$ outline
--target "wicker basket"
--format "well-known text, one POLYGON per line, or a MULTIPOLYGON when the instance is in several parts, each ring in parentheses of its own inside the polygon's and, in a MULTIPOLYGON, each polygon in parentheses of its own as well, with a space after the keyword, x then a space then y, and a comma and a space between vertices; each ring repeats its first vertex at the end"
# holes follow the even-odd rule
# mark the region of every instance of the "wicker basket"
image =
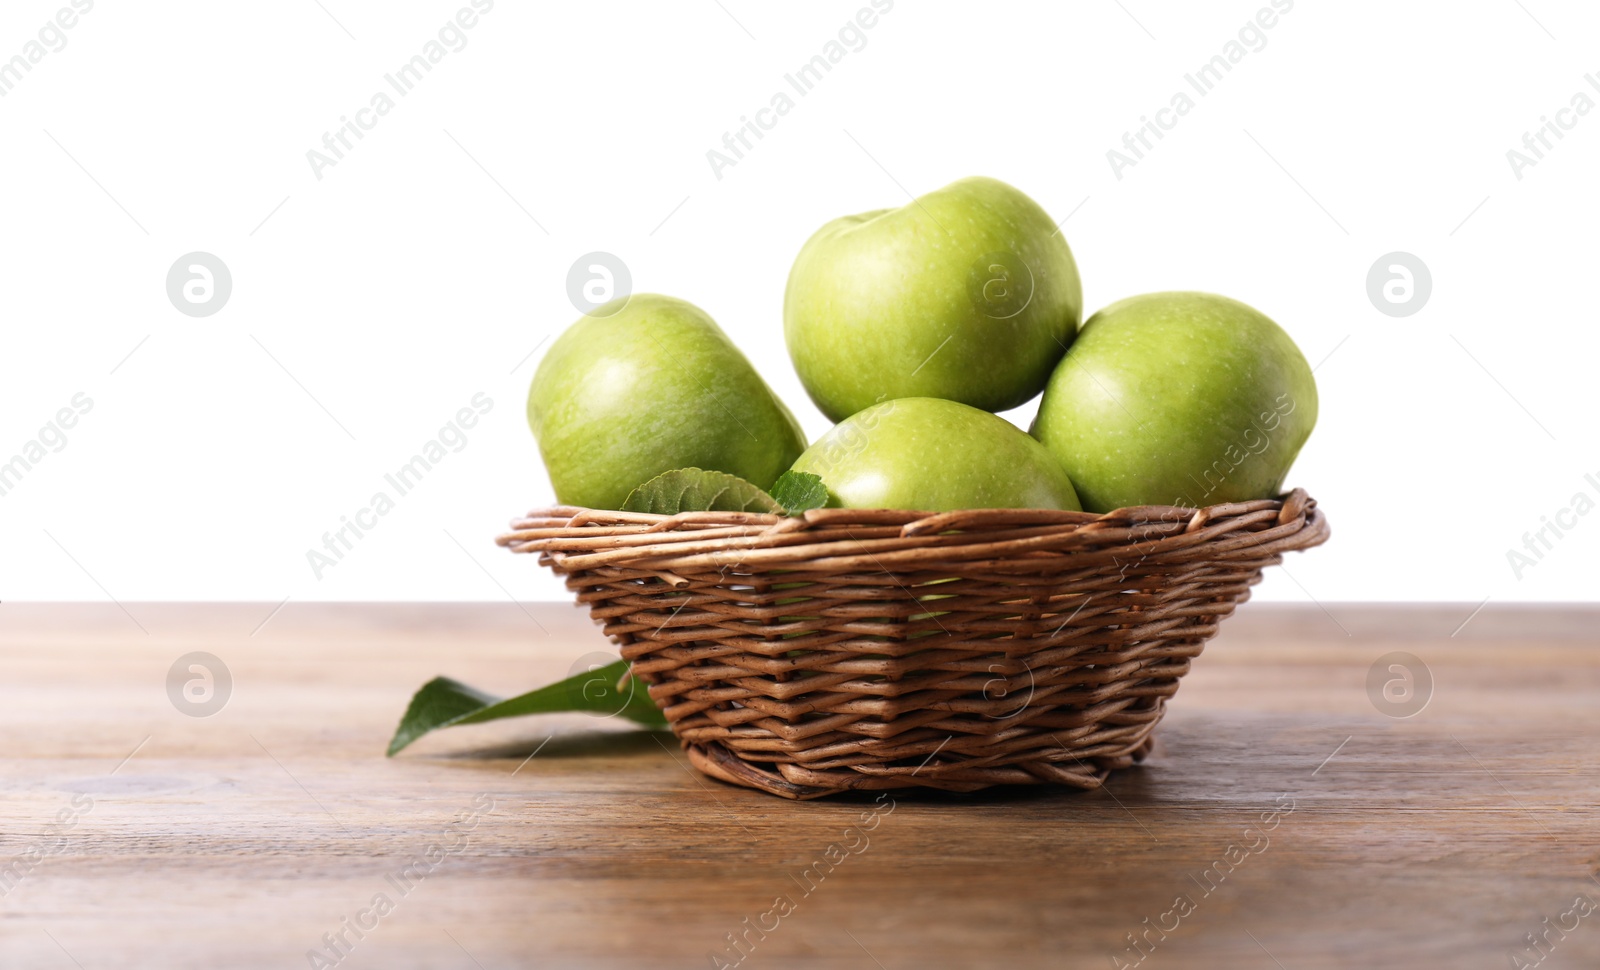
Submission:
POLYGON ((666 516, 560 507, 532 512, 497 541, 515 552, 539 553, 618 644, 700 771, 720 779, 798 800, 857 790, 921 787, 970 792, 993 785, 1057 783, 1089 789, 1146 755, 1165 706, 1205 642, 1284 552, 1317 546, 1329 536, 1326 521, 1303 490, 1281 498, 1199 509, 1147 506, 1096 514, 1040 510, 979 510, 944 513, 826 509, 795 517, 750 513, 700 512, 666 516))

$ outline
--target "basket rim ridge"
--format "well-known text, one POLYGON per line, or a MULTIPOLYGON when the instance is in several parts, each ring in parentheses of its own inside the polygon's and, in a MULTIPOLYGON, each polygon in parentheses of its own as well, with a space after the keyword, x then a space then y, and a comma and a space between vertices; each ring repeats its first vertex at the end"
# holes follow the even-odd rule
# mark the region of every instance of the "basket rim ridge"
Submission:
POLYGON ((942 547, 965 547, 982 552, 985 547, 966 538, 987 531, 1000 534, 996 542, 1024 543, 1003 551, 1077 551, 1098 544, 1128 548, 1130 538, 1148 542, 1178 537, 1162 548, 1191 547, 1235 533, 1226 549, 1289 551, 1313 547, 1328 537, 1326 518, 1302 488, 1281 498, 1222 504, 1196 509, 1173 506, 1137 506, 1102 513, 1026 509, 970 510, 940 513, 900 510, 815 509, 798 516, 745 512, 685 512, 672 515, 599 510, 562 505, 535 510, 511 522, 511 530, 495 541, 517 553, 559 553, 570 570, 624 562, 706 566, 714 560, 709 550, 750 552, 740 563, 768 565, 817 562, 816 550, 823 542, 836 549, 843 539, 858 555, 874 555, 880 564, 921 564, 928 557, 907 553, 942 547), (1253 528, 1268 521, 1274 525, 1266 530, 1253 528))

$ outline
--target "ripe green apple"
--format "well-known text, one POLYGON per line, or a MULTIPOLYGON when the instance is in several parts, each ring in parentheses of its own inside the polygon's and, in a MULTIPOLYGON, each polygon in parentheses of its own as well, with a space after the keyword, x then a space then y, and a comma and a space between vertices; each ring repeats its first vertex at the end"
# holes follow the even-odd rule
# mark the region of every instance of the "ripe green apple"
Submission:
POLYGON ((828 488, 830 507, 947 511, 976 508, 1038 508, 1079 510, 1080 506, 1073 485, 1057 460, 1041 444, 999 416, 959 403, 940 399, 914 397, 886 401, 863 410, 836 426, 801 455, 792 470, 818 475, 828 488))
POLYGON ((1241 302, 1203 292, 1169 292, 1137 296, 1112 304, 1091 317, 1049 381, 1031 431, 1062 461, 1088 511, 1103 512, 1122 507, 1150 504, 1196 507, 1277 496, 1289 469, 1315 424, 1319 401, 1311 369, 1290 336, 1269 318, 1241 302))
POLYGON ((575 322, 555 341, 536 371, 528 397, 527 418, 541 451, 559 502, 598 509, 620 509, 632 488, 663 472, 690 466, 734 474, 767 489, 806 447, 798 422, 709 315, 689 302, 661 295, 635 294, 599 308, 575 322))
POLYGON ((825 224, 804 244, 791 270, 785 295, 784 321, 787 346, 800 379, 816 405, 835 422, 880 401, 904 397, 938 397, 997 412, 1021 405, 1039 393, 1075 334, 1082 312, 1081 283, 1071 251, 1049 215, 1023 192, 992 178, 964 178, 901 207, 842 217, 825 224))

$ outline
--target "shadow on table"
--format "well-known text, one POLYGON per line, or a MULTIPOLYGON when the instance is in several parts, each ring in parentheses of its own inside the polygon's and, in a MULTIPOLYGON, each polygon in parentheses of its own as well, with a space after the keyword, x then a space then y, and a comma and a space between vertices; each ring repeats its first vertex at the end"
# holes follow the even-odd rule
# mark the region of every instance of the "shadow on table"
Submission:
MULTIPOLYGON (((668 730, 578 730, 423 756, 445 761, 525 760, 536 754, 539 759, 626 758, 669 756, 687 765, 676 737, 668 730)), ((944 803, 974 806, 1014 804, 1070 798, 1096 802, 1141 804, 1149 799, 1149 779, 1139 766, 1114 773, 1102 790, 1086 791, 1060 785, 1000 786, 968 793, 923 789, 896 789, 891 792, 897 802, 934 805, 944 803)), ((879 792, 863 791, 830 796, 822 801, 834 803, 873 802, 879 792)), ((725 783, 701 776, 708 782, 722 787, 725 783)), ((739 790, 737 786, 727 785, 728 790, 739 790)))
POLYGON ((540 759, 560 758, 629 757, 652 753, 662 753, 663 747, 676 755, 679 744, 670 731, 634 730, 578 730, 455 751, 429 754, 428 758, 444 760, 478 760, 525 759, 536 753, 540 759))

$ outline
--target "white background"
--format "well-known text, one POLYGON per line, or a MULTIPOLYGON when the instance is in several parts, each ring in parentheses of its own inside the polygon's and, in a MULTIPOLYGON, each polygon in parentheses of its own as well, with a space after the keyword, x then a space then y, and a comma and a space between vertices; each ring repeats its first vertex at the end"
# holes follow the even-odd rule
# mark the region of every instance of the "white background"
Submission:
MULTIPOLYGON (((1600 513, 1590 515, 1519 581, 1505 556, 1596 477, 1596 180, 1600 111, 1586 117, 1518 180, 1505 153, 1579 91, 1599 68, 1600 10, 1552 0, 1425 4, 1301 0, 1145 159, 1116 178, 1105 154, 1224 46, 1266 2, 899 3, 745 158, 716 178, 705 156, 834 36, 867 0, 774 5, 738 0, 595 5, 501 1, 341 162, 316 177, 305 155, 445 25, 464 2, 100 3, 0 101, 0 281, 5 295, 0 366, 0 462, 12 455, 79 391, 95 402, 67 442, 0 500, 0 599, 554 599, 561 585, 490 541, 511 516, 552 498, 521 412, 538 354, 576 316, 563 281, 578 255, 603 249, 627 261, 636 289, 684 296, 714 314, 816 437, 827 425, 805 398, 782 349, 781 298, 790 259, 818 224, 843 213, 894 205, 972 173, 1018 185, 1065 223, 1092 309, 1139 291, 1196 287, 1244 299, 1284 324, 1318 369, 1321 421, 1290 478, 1324 503, 1335 538, 1270 575, 1259 596, 1286 600, 1593 600, 1600 513), (495 405, 470 438, 318 581, 305 558, 479 391, 495 405), (163 289, 172 262, 196 249, 217 254, 232 269, 234 293, 219 314, 198 320, 177 313, 163 289), (1417 254, 1432 269, 1433 296, 1415 316, 1381 315, 1365 294, 1368 267, 1395 249, 1417 254)), ((0 11, 0 60, 22 51, 63 0, 10 0, 0 11)))

